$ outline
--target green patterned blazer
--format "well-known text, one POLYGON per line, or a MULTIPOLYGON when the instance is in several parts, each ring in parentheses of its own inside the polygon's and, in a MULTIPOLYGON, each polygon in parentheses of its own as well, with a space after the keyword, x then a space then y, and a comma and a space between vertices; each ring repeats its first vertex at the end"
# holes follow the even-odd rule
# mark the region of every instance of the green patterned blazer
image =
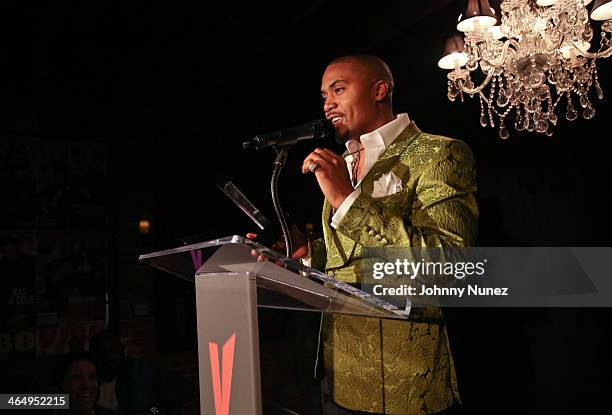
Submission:
MULTIPOLYGON (((361 182, 361 192, 335 230, 331 225, 332 210, 328 201, 324 202, 322 218, 324 238, 313 242, 312 265, 345 282, 359 284, 366 261, 362 256, 364 249, 376 247, 410 247, 470 246, 474 244, 477 232, 478 214, 476 199, 476 172, 472 153, 465 143, 445 137, 422 133, 412 121, 386 149, 361 182), (375 181, 382 175, 391 172, 401 179, 402 189, 397 193, 376 198, 372 197, 375 181)), ((441 411, 459 400, 455 370, 440 309, 430 309, 434 319, 401 321, 343 315, 327 315, 323 325, 323 347, 327 383, 336 403, 348 409, 387 414, 429 414, 441 411)))

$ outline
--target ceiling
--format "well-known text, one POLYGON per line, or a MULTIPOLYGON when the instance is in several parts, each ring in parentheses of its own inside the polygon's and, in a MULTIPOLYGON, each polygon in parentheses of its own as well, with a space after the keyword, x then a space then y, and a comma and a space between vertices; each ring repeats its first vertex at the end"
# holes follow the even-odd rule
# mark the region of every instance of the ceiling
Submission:
MULTIPOLYGON (((214 177, 232 178, 260 206, 268 202, 267 188, 273 152, 243 152, 240 143, 258 133, 298 124, 322 115, 319 91, 320 77, 327 62, 343 54, 361 52, 377 54, 388 62, 396 78, 394 102, 396 112, 408 112, 423 130, 462 139, 470 145, 478 162, 480 194, 483 199, 507 196, 513 202, 527 199, 517 189, 542 193, 542 211, 548 212, 560 205, 548 195, 559 187, 572 196, 586 185, 574 171, 600 178, 606 171, 612 142, 601 139, 609 129, 612 111, 606 101, 612 92, 611 59, 598 62, 601 84, 607 96, 602 103, 594 98, 597 114, 594 120, 569 123, 561 118, 553 138, 512 132, 511 140, 498 140, 496 129, 479 127, 477 100, 450 103, 446 97, 446 72, 437 68, 445 38, 454 31, 456 18, 465 4, 465 0, 383 1, 314 0, 290 2, 213 2, 200 0, 60 1, 7 0, 0 3, 0 135, 101 141, 112 146, 112 154, 122 154, 128 139, 132 149, 150 145, 152 172, 147 172, 162 204, 168 233, 180 235, 218 227, 218 218, 235 212, 229 202, 224 204, 214 187, 214 177), (202 205, 212 213, 202 216, 202 205)), ((288 209, 312 220, 320 211, 320 195, 312 178, 301 175, 297 167, 313 146, 309 144, 293 150, 280 182, 288 209), (312 197, 302 204, 304 192, 312 197)), ((600 191, 597 180, 590 180, 588 194, 599 195, 594 205, 603 212, 610 204, 608 193, 600 191)), ((532 225, 534 234, 546 235, 549 230, 532 225)), ((510 202, 507 214, 524 214, 510 202)), ((596 224, 579 228, 598 235, 596 224)), ((227 223, 234 227, 240 212, 227 223)), ((131 154, 125 154, 124 163, 132 163, 131 154)), ((602 215, 592 214, 593 222, 602 215)))
POLYGON ((378 53, 386 59, 399 77, 410 77, 422 70, 438 71, 435 65, 445 34, 432 29, 431 19, 448 21, 438 27, 449 27, 464 2, 447 0, 378 2, 333 0, 250 2, 161 1, 64 1, 42 2, 24 0, 1 3, 0 11, 0 131, 5 133, 47 136, 106 137, 132 135, 142 130, 162 134, 179 129, 184 134, 222 127, 248 108, 245 130, 311 117, 319 112, 318 91, 319 76, 326 62, 339 55, 352 52, 378 53))

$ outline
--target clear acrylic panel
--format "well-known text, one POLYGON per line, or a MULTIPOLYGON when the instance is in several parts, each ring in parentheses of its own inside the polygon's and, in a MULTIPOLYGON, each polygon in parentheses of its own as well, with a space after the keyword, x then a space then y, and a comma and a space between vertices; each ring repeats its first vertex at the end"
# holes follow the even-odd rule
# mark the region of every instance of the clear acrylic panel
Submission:
POLYGON ((255 276, 258 283, 258 307, 347 314, 396 319, 406 319, 410 311, 409 306, 403 309, 384 301, 353 286, 337 280, 315 269, 303 265, 299 262, 288 258, 277 252, 241 236, 234 235, 218 239, 192 244, 157 252, 141 255, 139 260, 154 267, 188 281, 194 282, 196 278, 222 275, 228 278, 234 278, 247 274, 255 276), (259 262, 251 254, 253 248, 270 257, 271 261, 259 262))

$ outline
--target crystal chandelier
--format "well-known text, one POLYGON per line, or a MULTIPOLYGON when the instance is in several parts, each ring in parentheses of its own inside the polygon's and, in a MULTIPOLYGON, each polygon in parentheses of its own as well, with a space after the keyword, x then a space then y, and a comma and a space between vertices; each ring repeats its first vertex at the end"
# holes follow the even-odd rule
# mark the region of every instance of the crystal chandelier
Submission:
POLYGON ((558 118, 555 113, 561 102, 565 102, 565 117, 571 121, 578 119, 578 104, 585 119, 594 118, 595 110, 588 95, 593 86, 599 99, 603 98, 596 66, 597 59, 612 57, 612 0, 596 0, 591 8, 590 19, 602 22, 598 49, 592 52, 593 31, 586 7, 592 0, 502 0, 496 13, 487 0, 468 0, 466 11, 459 18, 457 29, 464 33, 464 39, 457 35, 447 40, 444 57, 437 63, 440 68, 452 70, 448 73, 448 99, 453 102, 458 96, 463 103, 464 93, 472 97, 477 94, 480 101, 480 122, 483 127, 495 127, 497 118, 500 138, 505 139, 509 137, 508 125, 513 118, 515 130, 543 133, 551 137, 558 118))

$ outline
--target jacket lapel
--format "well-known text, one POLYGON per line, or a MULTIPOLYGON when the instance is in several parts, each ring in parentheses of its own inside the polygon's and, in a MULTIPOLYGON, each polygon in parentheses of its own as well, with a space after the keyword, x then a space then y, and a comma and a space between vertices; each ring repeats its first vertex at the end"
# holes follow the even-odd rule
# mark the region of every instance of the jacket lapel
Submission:
MULTIPOLYGON (((412 121, 385 150, 363 179, 361 183, 361 191, 371 196, 373 189, 373 183, 382 173, 387 172, 392 169, 400 155, 407 149, 412 142, 421 132, 412 121)), ((331 205, 325 199, 322 214, 324 236, 328 254, 327 263, 327 268, 334 268, 342 266, 348 262, 354 252, 356 241, 338 232, 330 225, 333 214, 331 205)))
POLYGON ((361 183, 362 192, 371 195, 373 191, 373 184, 382 174, 390 171, 397 163, 399 157, 410 145, 421 132, 412 120, 410 123, 390 145, 385 150, 363 179, 361 183))

